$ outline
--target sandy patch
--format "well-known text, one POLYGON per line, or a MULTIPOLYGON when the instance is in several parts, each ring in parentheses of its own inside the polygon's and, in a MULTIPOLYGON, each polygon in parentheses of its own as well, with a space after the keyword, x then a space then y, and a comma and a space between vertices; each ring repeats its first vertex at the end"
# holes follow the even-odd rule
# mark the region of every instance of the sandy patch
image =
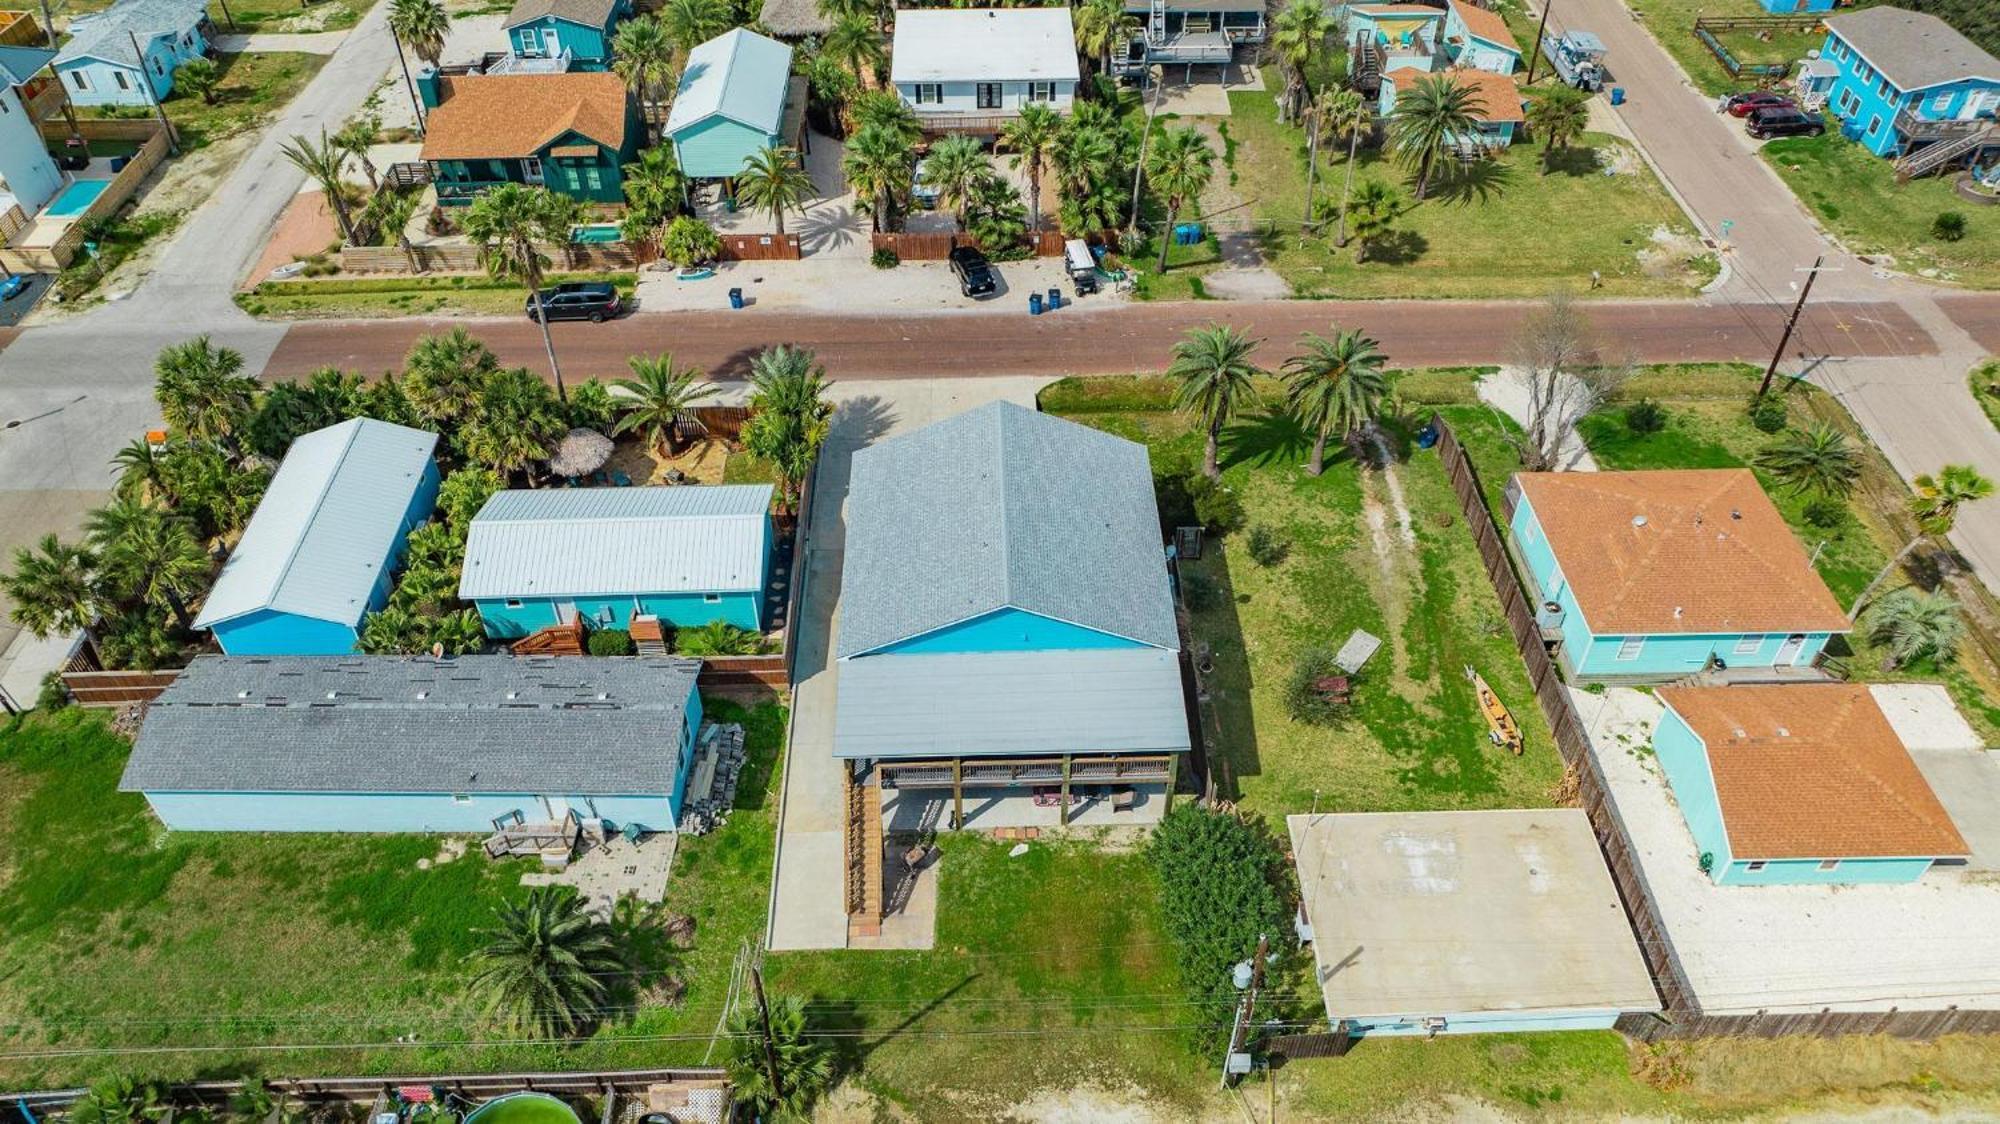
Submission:
POLYGON ((1118 1090, 1080 1085, 1072 1089, 1043 1091, 1026 1100, 1013 1104, 997 1115, 1000 1119, 1047 1124, 1149 1124, 1179 1118, 1159 1114, 1150 1107, 1151 1097, 1136 1086, 1118 1090))
POLYGON ((696 483, 720 484, 724 477, 724 469, 729 452, 726 442, 718 440, 696 442, 678 456, 660 459, 640 441, 620 440, 605 468, 607 475, 621 470, 637 485, 666 484, 668 472, 676 469, 696 483))
POLYGON ((249 288, 268 278, 273 270, 292 261, 322 252, 339 239, 338 226, 323 192, 314 190, 299 193, 288 203, 274 227, 271 239, 256 264, 242 282, 242 287, 249 288))
POLYGON ((1655 227, 1648 237, 1648 244, 1636 251, 1635 255, 1643 271, 1650 277, 1666 280, 1693 280, 1692 264, 1712 252, 1692 234, 1662 225, 1655 227))

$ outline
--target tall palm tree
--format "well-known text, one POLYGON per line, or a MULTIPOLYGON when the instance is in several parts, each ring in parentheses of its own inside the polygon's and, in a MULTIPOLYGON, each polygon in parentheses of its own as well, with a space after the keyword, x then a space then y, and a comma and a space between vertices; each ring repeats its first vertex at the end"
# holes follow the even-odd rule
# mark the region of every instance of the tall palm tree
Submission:
POLYGON ((185 602, 186 593, 199 587, 210 571, 209 558, 187 522, 163 508, 122 498, 90 514, 85 528, 105 579, 124 595, 144 603, 170 609, 183 630, 193 627, 185 602))
POLYGON ((427 423, 441 429, 450 427, 471 413, 487 377, 500 369, 496 355, 462 326, 455 326, 443 333, 421 336, 405 359, 402 387, 413 409, 427 423))
POLYGON ((433 66, 440 64, 451 20, 439 0, 392 0, 388 13, 387 23, 395 45, 420 135, 425 129, 425 116, 404 53, 405 47, 433 66))
POLYGON ((1586 131, 1588 124, 1588 94, 1572 87, 1559 85, 1547 88, 1529 101, 1524 114, 1529 129, 1543 140, 1541 175, 1547 175, 1550 170, 1553 152, 1565 150, 1586 131))
POLYGON ((1389 123, 1389 136, 1400 160, 1417 172, 1415 195, 1418 201, 1425 199, 1437 158, 1454 147, 1461 138, 1476 133, 1485 104, 1477 91, 1449 73, 1418 78, 1413 89, 1398 96, 1389 123))
POLYGON ((1926 537, 1944 537, 1954 528, 1958 513, 1965 505, 1990 497, 1996 485, 1970 464, 1945 465, 1937 474, 1921 474, 1913 480, 1913 494, 1909 501, 1909 508, 1917 523, 1917 532, 1865 587, 1849 609, 1848 618, 1854 620, 1876 589, 1915 549, 1926 537))
POLYGON ((470 956, 478 969, 471 982, 472 990, 517 1028, 552 1037, 570 1035, 589 1025, 600 1013, 609 989, 607 979, 627 966, 609 925, 587 912, 583 898, 569 887, 537 886, 521 902, 503 902, 496 908, 495 925, 480 932, 486 943, 470 956))
POLYGON ((1830 424, 1817 424, 1806 430, 1792 430, 1759 453, 1755 463, 1770 474, 1785 488, 1795 494, 1810 492, 1830 498, 1843 499, 1850 494, 1858 482, 1861 471, 1861 458, 1842 431, 1830 424))
POLYGON ((1183 207, 1205 189, 1213 173, 1215 155, 1204 134, 1190 126, 1167 129, 1152 147, 1147 160, 1146 174, 1152 189, 1164 197, 1167 207, 1166 223, 1160 234, 1159 272, 1167 270, 1167 252, 1171 242, 1171 235, 1183 207))
POLYGON ((870 90, 857 95, 849 107, 854 130, 858 132, 873 126, 879 127, 901 138, 904 143, 913 147, 922 139, 922 124, 914 110, 891 90, 870 90))
POLYGON ((380 142, 382 128, 380 119, 370 115, 363 115, 348 122, 332 137, 333 142, 357 161, 362 168, 372 191, 379 190, 380 184, 378 172, 368 153, 370 148, 380 142))
POLYGON ((243 356, 232 349, 215 346, 206 334, 163 349, 155 359, 155 397, 169 426, 194 440, 221 444, 235 450, 255 410, 258 387, 255 379, 241 374, 243 356))
POLYGON ((902 133, 887 125, 869 123, 851 136, 844 149, 842 161, 843 173, 853 191, 870 200, 874 230, 885 233, 894 229, 894 213, 902 206, 912 180, 916 159, 913 146, 902 133))
POLYGON ((815 197, 815 187, 809 175, 800 164, 797 151, 788 147, 767 147, 751 155, 733 181, 736 194, 747 206, 770 210, 778 235, 784 235, 784 212, 793 208, 803 213, 804 205, 815 197))
POLYGON ((859 82, 866 84, 869 75, 879 74, 888 58, 884 37, 873 20, 864 16, 848 15, 837 18, 822 41, 821 52, 843 65, 859 82))
POLYGON ((831 1084, 834 1060, 825 1041, 811 1036, 803 1000, 795 996, 782 996, 769 1004, 768 1023, 757 1004, 742 1004, 728 1026, 731 1046, 727 1067, 735 1096, 749 1104, 759 1119, 799 1121, 809 1120, 813 1104, 831 1084))
MULTIPOLYGON (((1371 128, 1374 120, 1373 108, 1355 90, 1322 90, 1311 105, 1316 128, 1338 143, 1345 143, 1347 149, 1341 213, 1336 238, 1336 245, 1345 245, 1345 208, 1351 196, 1359 141, 1371 128)), ((1307 217, 1311 220, 1317 216, 1309 176, 1307 217)))
POLYGON ((1122 48, 1138 28, 1138 20, 1126 12, 1123 0, 1083 0, 1073 8, 1075 42, 1079 53, 1096 61, 1101 72, 1110 69, 1113 48, 1122 48))
POLYGON ((334 213, 343 239, 351 243, 354 239, 354 229, 349 211, 343 175, 350 155, 346 149, 332 140, 326 129, 322 127, 317 145, 306 135, 296 134, 281 146, 280 151, 288 162, 318 184, 334 213))
POLYGON ((1030 229, 1037 231, 1041 230, 1040 191, 1042 170, 1049 152, 1053 148, 1062 129, 1062 118, 1051 106, 1041 103, 1029 103, 1021 108, 1019 115, 1004 126, 1000 135, 1000 142, 1011 150, 1010 167, 1027 169, 1028 183, 1030 229))
POLYGON ((702 373, 694 367, 678 367, 669 353, 655 357, 633 356, 627 360, 634 377, 615 381, 614 387, 622 393, 618 405, 620 412, 613 433, 640 432, 656 455, 663 458, 678 451, 683 431, 706 432, 706 427, 692 410, 696 404, 718 393, 715 385, 697 381, 702 373))
POLYGON ((1279 120, 1283 121, 1296 112, 1306 87, 1306 70, 1316 56, 1324 50, 1332 25, 1323 0, 1290 0, 1272 21, 1268 42, 1283 68, 1284 84, 1278 107, 1279 120))
POLYGON ((946 138, 932 145, 923 163, 922 177, 925 184, 937 190, 940 203, 952 207, 957 224, 963 228, 966 209, 980 178, 991 169, 982 145, 973 137, 960 135, 946 138))
POLYGON ((734 22, 729 0, 666 0, 656 14, 667 38, 678 49, 683 60, 694 47, 729 30, 734 22))
POLYGON ((1175 408, 1198 415, 1205 431, 1204 472, 1211 480, 1220 480, 1219 439, 1222 428, 1239 407, 1255 402, 1257 395, 1253 380, 1261 373, 1250 357, 1259 343, 1232 326, 1214 325, 1189 330, 1174 346, 1166 376, 1175 383, 1175 408))
POLYGON ((53 533, 45 535, 34 548, 16 548, 12 572, 0 576, 0 587, 13 602, 12 617, 22 627, 38 638, 80 632, 95 645, 94 624, 105 600, 98 573, 98 560, 86 546, 63 543, 53 533))
POLYGON ((663 82, 673 71, 678 50, 675 40, 659 19, 651 15, 643 15, 619 24, 613 38, 613 71, 623 78, 640 106, 642 118, 648 125, 650 136, 656 138, 662 119, 661 110, 667 99, 661 96, 663 82))
POLYGON ((1065 229, 1079 232, 1100 231, 1116 226, 1126 193, 1118 175, 1119 146, 1112 132, 1072 116, 1050 150, 1049 162, 1061 204, 1061 222, 1065 229))
POLYGON ((492 277, 520 281, 534 297, 534 318, 539 326, 559 400, 567 397, 541 298, 549 260, 539 247, 546 243, 567 244, 570 229, 548 189, 510 183, 478 195, 461 218, 461 230, 477 244, 481 262, 492 277))
POLYGON ((565 411, 542 380, 521 367, 495 371, 482 385, 472 413, 459 434, 466 456, 504 475, 526 473, 533 484, 531 469, 536 462, 546 460, 569 428, 565 411))
POLYGON ((1885 596, 1870 612, 1869 633, 1871 640, 1887 649, 1893 667, 1903 667, 1920 660, 1931 659, 1941 663, 1952 658, 1965 632, 1965 626, 1951 597, 1942 593, 1926 593, 1913 588, 1905 588, 1885 596))
POLYGON ((1336 330, 1332 339, 1308 332, 1303 339, 1304 352, 1287 360, 1283 366, 1287 385, 1286 398, 1289 409, 1315 436, 1307 474, 1317 477, 1323 473, 1325 447, 1331 434, 1337 432, 1348 438, 1374 421, 1389 387, 1384 356, 1377 341, 1356 330, 1336 330))
POLYGON ((779 490, 786 510, 797 512, 803 484, 830 430, 833 405, 827 398, 825 371, 811 351, 780 344, 758 353, 750 362, 751 415, 740 434, 747 451, 771 464, 779 480, 779 490))

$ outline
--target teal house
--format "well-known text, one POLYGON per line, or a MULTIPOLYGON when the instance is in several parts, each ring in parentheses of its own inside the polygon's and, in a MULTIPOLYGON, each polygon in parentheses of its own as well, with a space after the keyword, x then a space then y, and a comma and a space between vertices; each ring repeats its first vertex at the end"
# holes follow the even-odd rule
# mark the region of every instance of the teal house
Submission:
POLYGON ((803 128, 803 96, 792 96, 791 47, 739 27, 699 45, 690 52, 664 131, 673 144, 683 174, 694 179, 728 179, 739 174, 750 157, 767 147, 800 147, 803 128))
POLYGON ((1814 665, 1831 636, 1851 629, 1849 621, 1778 511, 1748 469, 1521 473, 1509 482, 1510 541, 1533 586, 1543 637, 1573 677, 1584 679, 1670 680, 1714 667, 1772 669, 1774 675, 1814 665))
POLYGON ((547 627, 581 620, 587 627, 628 629, 634 616, 653 617, 670 627, 687 628, 721 621, 754 632, 764 628, 773 538, 770 485, 510 490, 493 496, 474 519, 469 533, 459 597, 476 605, 490 638, 515 639, 547 627))
POLYGON ((430 109, 421 157, 429 166, 440 204, 463 205, 485 191, 510 182, 543 187, 589 203, 622 203, 622 166, 636 158, 644 133, 624 82, 614 73, 525 73, 449 76, 428 72, 418 79, 419 95, 430 109))
POLYGON ((1878 156, 1910 157, 1927 148, 1959 160, 1999 148, 1990 131, 2000 110, 2000 60, 1936 16, 1884 5, 1830 16, 1820 61, 1834 68, 1830 80, 1820 79, 1811 93, 1840 119, 1842 133, 1878 156))
POLYGON ((1666 708, 1654 735, 1654 751, 1692 836, 1702 869, 1719 885, 1907 883, 1920 878, 1935 862, 1966 859, 1969 847, 1866 685, 1813 683, 1661 688, 1657 696, 1666 708))
POLYGON ((511 54, 518 59, 547 60, 561 70, 606 71, 612 54, 611 45, 617 22, 631 12, 630 0, 518 0, 504 21, 511 54))

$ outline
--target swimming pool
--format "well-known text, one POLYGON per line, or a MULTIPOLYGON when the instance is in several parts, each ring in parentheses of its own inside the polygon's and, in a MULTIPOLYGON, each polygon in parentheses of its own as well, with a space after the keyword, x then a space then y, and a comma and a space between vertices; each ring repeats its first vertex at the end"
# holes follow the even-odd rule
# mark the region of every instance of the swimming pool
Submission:
POLYGON ((619 226, 612 224, 591 224, 577 226, 572 229, 571 235, 572 241, 585 244, 597 244, 621 241, 619 226))
POLYGON ((471 1112, 466 1118, 466 1124, 573 1124, 579 1124, 577 1115, 566 1103, 545 1094, 525 1091, 507 1094, 487 1102, 471 1112))
POLYGON ((46 214, 52 216, 68 216, 82 213, 111 185, 109 180, 78 179, 70 183, 45 209, 46 214))

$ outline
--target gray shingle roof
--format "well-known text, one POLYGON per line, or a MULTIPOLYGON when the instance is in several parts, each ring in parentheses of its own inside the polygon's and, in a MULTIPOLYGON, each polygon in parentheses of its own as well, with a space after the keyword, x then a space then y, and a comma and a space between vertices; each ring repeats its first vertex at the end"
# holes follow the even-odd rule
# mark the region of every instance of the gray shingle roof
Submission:
POLYGON ((2000 82, 2000 61, 1936 16, 1884 6, 1830 16, 1825 23, 1900 89, 1907 91, 1970 78, 1984 78, 2000 82))
POLYGON ((207 18, 205 0, 122 0, 106 10, 76 18, 69 26, 70 39, 64 43, 55 61, 58 65, 80 58, 94 58, 134 67, 138 65, 131 46, 131 37, 136 36, 142 45, 159 36, 176 35, 196 28, 207 18))
POLYGON ((1008 403, 994 403, 861 450, 853 458, 843 572, 838 655, 852 656, 1009 607, 1175 651, 1178 641, 1147 451, 1133 442, 1008 403))
POLYGON ((465 793, 643 795, 673 790, 685 707, 701 662, 674 658, 511 657, 482 655, 442 659, 423 657, 200 657, 149 708, 120 785, 122 791, 205 792, 465 793))
POLYGON ((606 28, 619 5, 619 0, 517 0, 503 24, 503 28, 510 28, 549 16, 584 26, 606 28))

